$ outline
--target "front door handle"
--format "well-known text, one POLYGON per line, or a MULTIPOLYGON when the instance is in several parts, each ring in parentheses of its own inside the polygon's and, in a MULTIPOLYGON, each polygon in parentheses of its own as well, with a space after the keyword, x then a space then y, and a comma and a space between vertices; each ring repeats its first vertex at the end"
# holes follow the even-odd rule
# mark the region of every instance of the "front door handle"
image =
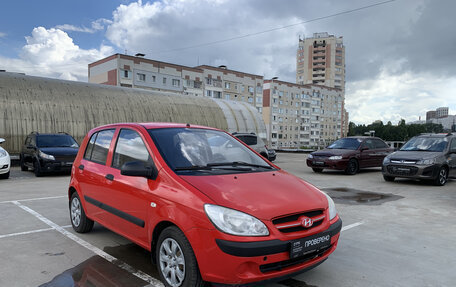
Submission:
POLYGON ((113 181, 114 179, 114 175, 110 174, 108 174, 104 177, 108 180, 113 181))

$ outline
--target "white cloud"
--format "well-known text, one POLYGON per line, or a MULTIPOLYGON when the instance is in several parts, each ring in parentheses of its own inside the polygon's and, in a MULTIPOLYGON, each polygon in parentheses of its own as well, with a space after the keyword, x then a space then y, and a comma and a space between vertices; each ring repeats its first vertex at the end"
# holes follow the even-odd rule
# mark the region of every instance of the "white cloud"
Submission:
POLYGON ((68 24, 58 25, 54 28, 65 31, 70 31, 86 33, 90 33, 92 34, 98 31, 104 30, 105 29, 105 25, 111 24, 113 22, 107 19, 99 18, 101 19, 96 20, 91 23, 91 28, 90 28, 83 26, 81 27, 73 25, 68 24))
POLYGON ((6 33, 0 32, 0 38, 7 36, 6 35, 6 33))
POLYGON ((73 80, 78 80, 87 81, 87 65, 90 63, 112 54, 114 51, 112 47, 101 45, 99 49, 92 49, 86 50, 81 48, 73 43, 73 39, 65 32, 59 29, 52 28, 48 29, 41 27, 33 28, 32 35, 26 37, 27 44, 23 47, 19 59, 0 58, 4 68, 9 71, 22 72, 32 75, 45 76, 73 80))
POLYGON ((373 79, 348 83, 346 94, 346 107, 350 113, 350 120, 358 124, 363 123, 371 123, 376 120, 381 120, 385 123, 390 121, 394 124, 398 123, 402 118, 408 122, 418 120, 421 116, 421 120, 425 120, 426 115, 426 111, 433 110, 439 107, 456 107, 456 97, 453 96, 456 88, 456 78, 433 78, 431 74, 416 75, 418 74, 405 73, 398 75, 393 75, 383 71, 379 76, 373 79))

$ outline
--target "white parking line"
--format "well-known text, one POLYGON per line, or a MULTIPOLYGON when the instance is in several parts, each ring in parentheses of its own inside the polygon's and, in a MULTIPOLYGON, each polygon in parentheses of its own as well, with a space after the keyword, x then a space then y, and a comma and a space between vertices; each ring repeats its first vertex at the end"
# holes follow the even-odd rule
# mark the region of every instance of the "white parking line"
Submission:
MULTIPOLYGON (((54 228, 44 228, 46 229, 41 229, 29 231, 14 233, 2 235, 0 235, 0 239, 10 237, 22 235, 24 235, 36 233, 47 231, 54 230, 54 228)), ((71 225, 68 225, 64 226, 60 226, 63 228, 67 228, 72 227, 71 225)))
POLYGON ((345 231, 358 226, 363 224, 366 222, 360 221, 362 222, 357 222, 343 227, 341 231, 345 231))
POLYGON ((12 203, 16 205, 25 211, 31 214, 41 221, 48 225, 53 229, 98 255, 106 260, 119 267, 123 269, 137 277, 151 284, 155 287, 164 287, 163 283, 157 279, 141 271, 136 269, 124 262, 112 256, 86 241, 82 239, 46 218, 37 212, 22 204, 18 201, 12 201, 12 203))
POLYGON ((54 196, 52 197, 47 197, 35 198, 23 199, 17 200, 1 201, 0 204, 3 203, 10 203, 26 201, 34 201, 38 200, 55 199, 64 198, 68 196, 54 196))

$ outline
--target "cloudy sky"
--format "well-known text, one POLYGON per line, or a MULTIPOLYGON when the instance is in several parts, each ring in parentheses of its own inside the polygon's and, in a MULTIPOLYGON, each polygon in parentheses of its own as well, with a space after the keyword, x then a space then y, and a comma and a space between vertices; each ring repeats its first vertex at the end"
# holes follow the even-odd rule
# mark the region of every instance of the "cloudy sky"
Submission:
POLYGON ((324 32, 343 37, 346 48, 346 106, 352 122, 368 124, 376 120, 391 121, 395 124, 403 117, 407 122, 425 118, 426 111, 444 106, 450 107, 450 114, 456 114, 456 16, 456 0, 396 0, 364 9, 357 9, 387 1, 383 0, 319 0, 194 0, 124 1, 120 0, 36 1, 15 0, 3 2, 0 12, 0 70, 71 80, 87 81, 87 64, 115 53, 145 53, 147 58, 190 66, 201 64, 214 65, 226 65, 231 69, 262 75, 267 79, 276 76, 285 81, 295 82, 296 52, 299 37, 309 37, 316 32, 324 32))

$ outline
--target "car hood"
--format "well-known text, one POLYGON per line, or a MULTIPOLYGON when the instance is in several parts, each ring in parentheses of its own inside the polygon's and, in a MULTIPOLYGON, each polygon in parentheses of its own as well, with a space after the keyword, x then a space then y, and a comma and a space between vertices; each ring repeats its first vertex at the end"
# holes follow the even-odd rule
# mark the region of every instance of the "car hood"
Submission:
POLYGON ((294 176, 283 171, 270 171, 264 172, 223 175, 201 176, 180 176, 186 181, 192 185, 214 201, 216 204, 244 212, 263 220, 269 220, 278 216, 316 209, 326 209, 328 205, 325 195, 320 192, 312 185, 294 176))
POLYGON ((389 155, 390 160, 391 159, 406 160, 418 160, 434 158, 442 155, 444 153, 440 152, 436 152, 416 151, 397 151, 389 155))
POLYGON ((357 152, 357 150, 341 149, 325 149, 318 151, 310 153, 314 156, 326 156, 341 155, 352 154, 357 152))
POLYGON ((57 156, 68 156, 72 155, 76 156, 79 148, 65 147, 44 147, 38 149, 47 154, 57 156))

